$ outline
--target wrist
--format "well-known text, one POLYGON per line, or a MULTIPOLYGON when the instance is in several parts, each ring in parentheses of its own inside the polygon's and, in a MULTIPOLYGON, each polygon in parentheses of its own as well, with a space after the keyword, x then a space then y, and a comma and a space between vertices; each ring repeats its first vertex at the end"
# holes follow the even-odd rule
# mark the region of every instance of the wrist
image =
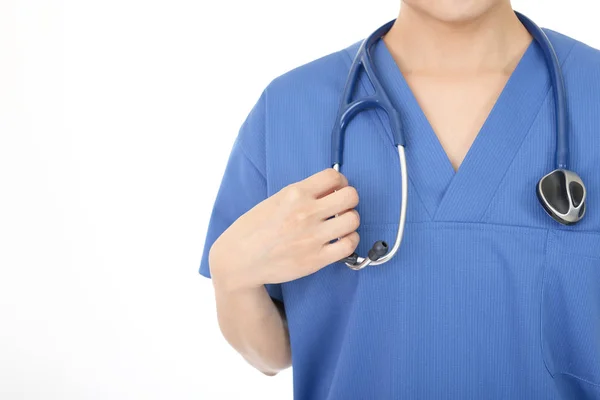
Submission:
POLYGON ((243 266, 239 266, 235 259, 234 261, 231 254, 222 254, 219 250, 218 246, 213 246, 210 251, 209 256, 209 265, 211 277, 214 286, 221 291, 230 292, 245 291, 255 289, 263 286, 256 278, 256 276, 248 276, 247 272, 249 268, 243 268, 243 266))

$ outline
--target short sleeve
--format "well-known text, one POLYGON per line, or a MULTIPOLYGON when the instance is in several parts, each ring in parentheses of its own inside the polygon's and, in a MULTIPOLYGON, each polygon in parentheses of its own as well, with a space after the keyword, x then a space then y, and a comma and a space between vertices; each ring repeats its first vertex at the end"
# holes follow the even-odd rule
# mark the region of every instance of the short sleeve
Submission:
MULTIPOLYGON (((210 278, 210 273, 208 257, 211 246, 220 235, 234 222, 241 216, 267 197, 266 165, 264 140, 265 132, 265 93, 263 93, 242 125, 232 148, 222 180, 212 210, 206 235, 199 271, 201 275, 210 278)), ((283 301, 280 285, 274 285, 268 284, 267 289, 272 298, 283 301)))

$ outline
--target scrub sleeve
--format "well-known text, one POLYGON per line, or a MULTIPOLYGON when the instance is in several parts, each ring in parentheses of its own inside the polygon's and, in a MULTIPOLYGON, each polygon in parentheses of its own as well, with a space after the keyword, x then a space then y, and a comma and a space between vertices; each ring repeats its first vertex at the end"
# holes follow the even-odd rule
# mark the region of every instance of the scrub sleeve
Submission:
MULTIPOLYGON (((210 278, 210 272, 208 260, 209 251, 215 240, 233 223, 242 215, 267 198, 266 162, 265 157, 265 108, 266 94, 264 91, 244 122, 233 145, 212 211, 207 232, 199 271, 202 276, 210 278)), ((272 298, 283 302, 280 285, 265 285, 272 298)), ((234 247, 231 253, 238 257, 244 257, 243 253, 237 255, 234 247)))

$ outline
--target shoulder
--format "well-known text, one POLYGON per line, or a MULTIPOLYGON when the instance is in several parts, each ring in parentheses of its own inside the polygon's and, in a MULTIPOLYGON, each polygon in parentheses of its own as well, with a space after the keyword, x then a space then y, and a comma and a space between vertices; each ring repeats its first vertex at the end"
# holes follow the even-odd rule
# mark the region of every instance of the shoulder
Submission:
POLYGON ((333 52, 299 66, 273 79, 267 87, 265 93, 268 103, 287 101, 304 101, 308 100, 315 101, 326 100, 333 96, 338 99, 340 90, 345 84, 348 72, 360 44, 359 42, 333 52))
POLYGON ((598 141, 598 132, 600 128, 600 51, 580 41, 558 32, 547 30, 547 35, 554 45, 557 52, 562 62, 562 69, 567 95, 567 101, 571 118, 572 129, 582 135, 590 135, 598 141), (564 57, 560 57, 561 52, 564 57))
POLYGON ((544 29, 551 42, 552 42, 563 64, 567 78, 571 75, 576 75, 577 78, 593 78, 594 82, 600 85, 600 50, 567 35, 550 29, 544 29))
POLYGON ((248 154, 260 154, 267 146, 267 142, 272 146, 277 144, 282 136, 298 145, 301 140, 307 139, 306 132, 315 132, 332 124, 329 119, 335 115, 353 58, 358 50, 360 42, 322 56, 288 71, 274 78, 263 90, 258 101, 245 121, 237 140, 243 143, 248 154))
MULTIPOLYGON (((600 51, 580 41, 560 33, 552 31, 547 31, 547 35, 555 46, 558 53, 561 47, 566 54, 563 60, 562 67, 567 95, 568 110, 571 129, 577 139, 572 144, 575 155, 583 159, 583 154, 592 154, 593 163, 597 163, 598 150, 600 143, 600 91, 600 51)), ((590 168, 595 168, 590 163, 590 168)))

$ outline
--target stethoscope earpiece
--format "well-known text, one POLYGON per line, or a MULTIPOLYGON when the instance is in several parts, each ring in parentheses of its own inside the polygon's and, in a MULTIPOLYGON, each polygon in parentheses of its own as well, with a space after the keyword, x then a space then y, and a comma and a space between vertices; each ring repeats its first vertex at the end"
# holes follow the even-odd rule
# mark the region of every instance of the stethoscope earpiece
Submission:
POLYGON ((378 260, 385 255, 388 251, 388 246, 386 242, 384 241, 376 241, 368 253, 368 258, 372 261, 376 261, 378 260))
MULTIPOLYGON (((375 262, 387 254, 389 249, 388 244, 384 241, 378 241, 373 244, 372 248, 368 251, 368 258, 371 262, 375 262)), ((359 263, 359 255, 355 252, 349 256, 340 261, 348 264, 355 265, 359 263)))
POLYGON ((536 190, 538 199, 545 210, 554 220, 564 225, 572 225, 580 221, 584 217, 586 206, 586 190, 582 180, 575 172, 563 169, 557 169, 542 177, 538 183, 536 190))

